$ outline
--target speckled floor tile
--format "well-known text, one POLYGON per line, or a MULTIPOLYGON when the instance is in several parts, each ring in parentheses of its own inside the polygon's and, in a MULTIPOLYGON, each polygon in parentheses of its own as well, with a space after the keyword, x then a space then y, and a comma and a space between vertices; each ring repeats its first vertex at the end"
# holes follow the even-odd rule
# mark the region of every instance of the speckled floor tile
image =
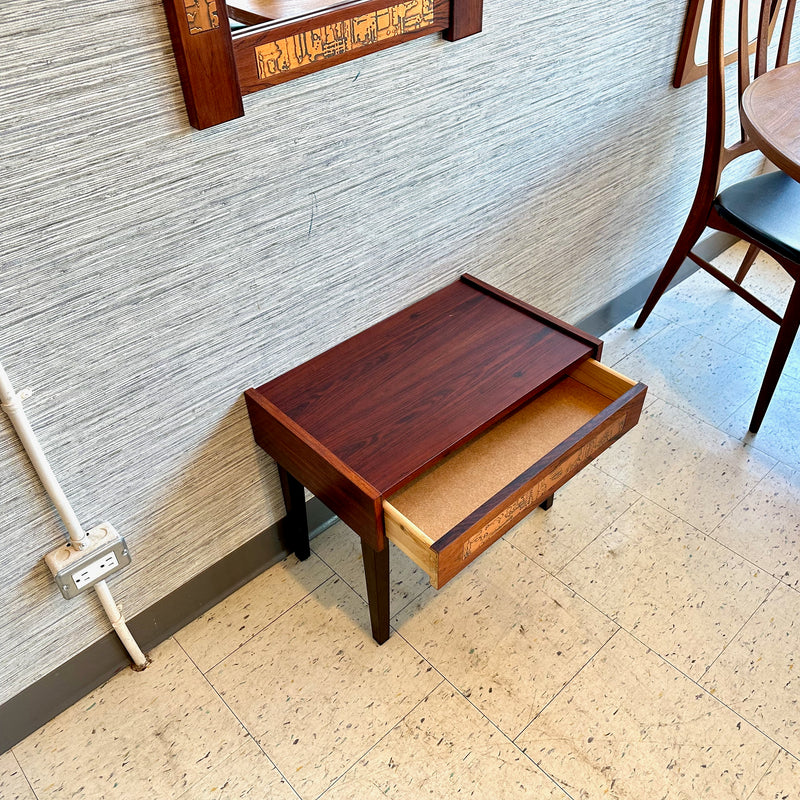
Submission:
POLYGON ((324 795, 322 800, 360 800, 438 798, 469 797, 479 800, 546 799, 567 800, 567 796, 461 695, 446 682, 422 702, 324 795))
POLYGON ((800 762, 785 752, 781 752, 766 774, 759 783, 755 791, 747 800, 800 800, 800 762))
POLYGON ((259 800, 264 797, 270 800, 298 800, 298 796, 253 739, 249 737, 244 745, 227 759, 213 769, 197 784, 193 786, 180 796, 177 800, 259 800))
POLYGON ((777 584, 775 578, 757 569, 750 563, 655 504, 643 499, 603 533, 559 573, 559 578, 643 642, 692 678, 698 679, 777 584))
POLYGON ((674 325, 661 331, 633 352, 615 364, 615 369, 646 384, 654 395, 714 425, 722 423, 749 397, 758 391, 764 368, 758 361, 735 353, 727 347, 682 326, 674 325))
POLYGON ((712 532, 711 536, 791 586, 800 589, 800 470, 794 470, 779 463, 733 510, 712 532))
POLYGON ((174 640, 169 639, 152 652, 153 663, 141 673, 126 669, 16 746, 14 751, 39 800, 66 797, 80 797, 102 800, 179 796, 244 744, 247 733, 174 640))
POLYGON ((751 722, 795 756, 800 756, 800 622, 800 593, 780 583, 767 600, 757 611, 710 669, 701 681, 717 697, 751 722))
MULTIPOLYGON (((778 313, 783 314, 794 282, 782 268, 772 259, 764 253, 760 254, 744 282, 743 286, 754 293, 778 313)), ((762 374, 765 369, 775 341, 779 326, 760 314, 725 343, 729 348, 758 362, 762 367, 762 374)), ((800 340, 796 340, 782 372, 800 381, 800 340)))
POLYGON ((319 586, 332 575, 332 570, 313 554, 303 563, 293 555, 270 568, 181 630, 174 637, 204 673, 319 586))
POLYGON ((640 800, 655 798, 662 800, 723 800, 748 798, 779 750, 776 745, 624 631, 620 631, 516 740, 517 744, 574 798, 589 799, 640 800))
POLYGON ((675 324, 653 312, 648 319, 647 324, 638 330, 633 327, 639 313, 638 311, 600 336, 603 342, 602 363, 613 367, 622 359, 633 352, 654 336, 666 328, 675 324))
POLYGON ((599 457, 594 463, 601 469, 704 532, 710 532, 767 473, 777 463, 774 458, 743 443, 662 400, 658 400, 645 409, 638 425, 599 457))
POLYGON ((431 588, 395 618, 398 631, 507 735, 515 737, 530 720, 607 640, 617 626, 502 539, 438 592, 431 588))
POLYGON ((37 800, 27 780, 21 770, 13 753, 10 751, 0 755, 0 797, 4 800, 37 800))
MULTIPOLYGON (((775 310, 782 313, 794 284, 793 280, 783 268, 767 254, 761 252, 741 285, 768 303, 774 303, 775 310)), ((745 244, 740 242, 725 253, 719 258, 738 258, 735 266, 738 270, 739 254, 743 255, 745 251, 745 244)), ((731 276, 735 273, 730 271, 731 276)))
POLYGON ((374 642, 369 631, 368 611, 362 600, 340 578, 333 578, 206 674, 208 678, 302 798, 317 797, 443 680, 440 675, 395 633, 381 647, 374 642))
MULTIPOLYGON (((674 322, 711 341, 724 344, 740 332, 752 321, 762 316, 746 302, 706 272, 699 270, 661 297, 653 312, 670 321, 674 322)), ((735 246, 713 261, 714 265, 732 277, 736 274, 745 250, 735 246)), ((751 292, 763 291, 763 287, 757 285, 750 275, 751 292)), ((649 318, 641 330, 645 330, 650 323, 649 318)))
POLYGON ((800 381, 793 379, 789 374, 784 374, 779 382, 758 434, 749 434, 748 428, 755 404, 755 397, 740 406, 720 427, 732 436, 742 439, 754 448, 800 471, 800 381))
MULTIPOLYGON (((725 345, 733 351, 747 356, 759 364, 763 375, 773 348, 778 331, 778 326, 764 316, 752 322, 736 336, 725 345)), ((796 380, 800 380, 800 340, 796 339, 783 370, 783 374, 790 376, 796 380)))
MULTIPOLYGON (((360 537, 340 521, 312 540, 312 549, 329 565, 366 601, 367 597, 360 537)), ((418 567, 401 551, 390 542, 390 608, 392 614, 396 613, 430 586, 430 580, 426 573, 418 567)))
POLYGON ((610 476, 589 465, 557 492, 554 504, 549 510, 537 509, 505 535, 505 539, 531 558, 549 572, 556 572, 588 544, 638 499, 639 495, 610 476))

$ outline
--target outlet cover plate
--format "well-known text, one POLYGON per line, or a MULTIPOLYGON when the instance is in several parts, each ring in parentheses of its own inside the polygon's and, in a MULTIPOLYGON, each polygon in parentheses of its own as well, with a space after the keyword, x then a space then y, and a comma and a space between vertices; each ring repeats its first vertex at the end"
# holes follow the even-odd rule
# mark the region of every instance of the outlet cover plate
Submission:
POLYGON ((131 560, 129 551, 124 539, 119 535, 110 523, 105 522, 88 531, 85 548, 81 551, 68 544, 62 545, 46 555, 45 560, 60 590, 65 598, 70 599, 93 586, 100 580, 104 580, 129 564, 131 560))

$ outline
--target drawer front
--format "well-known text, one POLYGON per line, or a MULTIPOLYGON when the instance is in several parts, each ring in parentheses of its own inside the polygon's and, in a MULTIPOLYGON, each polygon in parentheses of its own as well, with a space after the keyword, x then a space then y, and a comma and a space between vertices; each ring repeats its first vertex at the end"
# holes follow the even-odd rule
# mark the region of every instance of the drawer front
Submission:
POLYGON ((608 406, 436 541, 430 539, 388 502, 384 501, 384 513, 387 538, 393 541, 429 574, 433 586, 440 588, 493 543, 638 422, 646 392, 645 385, 636 384, 608 406))
POLYGON ((605 411, 602 418, 593 420, 518 478, 501 493, 476 511, 431 546, 438 554, 438 582, 441 586, 457 574, 469 563, 593 460, 617 439, 634 426, 639 418, 644 395, 642 390, 639 404, 629 405, 627 395, 617 401, 605 411))

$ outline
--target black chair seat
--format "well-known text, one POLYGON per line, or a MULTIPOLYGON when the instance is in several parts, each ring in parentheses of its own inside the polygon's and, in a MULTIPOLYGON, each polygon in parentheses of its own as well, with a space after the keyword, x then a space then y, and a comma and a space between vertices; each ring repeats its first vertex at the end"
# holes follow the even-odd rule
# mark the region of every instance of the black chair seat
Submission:
POLYGON ((765 174, 737 183, 722 191, 714 201, 714 207, 721 217, 758 242, 793 261, 800 262, 800 183, 779 171, 765 174))

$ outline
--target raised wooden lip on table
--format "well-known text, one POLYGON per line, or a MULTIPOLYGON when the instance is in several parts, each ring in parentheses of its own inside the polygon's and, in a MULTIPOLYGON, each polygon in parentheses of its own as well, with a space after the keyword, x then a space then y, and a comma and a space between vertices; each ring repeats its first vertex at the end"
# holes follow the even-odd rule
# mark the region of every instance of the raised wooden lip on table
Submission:
POLYGON ((428 573, 434 586, 442 586, 591 461, 638 421, 647 388, 598 363, 603 342, 469 275, 465 276, 297 367, 245 393, 255 440, 278 464, 293 539, 291 547, 301 559, 310 555, 303 486, 310 490, 361 537, 373 637, 380 643, 389 637, 389 568, 387 538, 393 541, 428 573), (487 469, 461 484, 464 465, 480 464, 480 457, 506 466, 487 469), (432 516, 429 530, 445 525, 432 537, 407 515, 432 516), (417 501, 441 490, 427 510, 417 501))

